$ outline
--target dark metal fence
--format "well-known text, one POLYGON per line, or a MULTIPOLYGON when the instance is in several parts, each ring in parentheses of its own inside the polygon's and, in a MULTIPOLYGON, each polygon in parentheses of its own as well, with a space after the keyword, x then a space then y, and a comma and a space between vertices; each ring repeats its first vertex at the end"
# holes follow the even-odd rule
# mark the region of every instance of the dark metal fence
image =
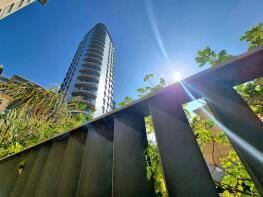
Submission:
POLYGON ((226 129, 226 133, 250 175, 253 179, 259 192, 263 196, 263 125, 247 104, 236 92, 233 87, 237 85, 263 76, 263 46, 235 58, 231 61, 212 69, 207 70, 184 80, 169 86, 145 98, 136 101, 131 104, 104 115, 87 124, 1 160, 0 165, 0 196, 21 196, 25 197, 34 196, 93 196, 154 196, 154 190, 153 181, 146 178, 146 166, 144 154, 147 145, 147 141, 144 120, 145 116, 152 115, 153 121, 167 188, 169 196, 195 196, 199 197, 218 196, 217 192, 206 163, 200 150, 182 107, 183 104, 195 99, 204 98, 218 121, 223 124, 226 129), (21 174, 17 168, 24 168, 21 174))

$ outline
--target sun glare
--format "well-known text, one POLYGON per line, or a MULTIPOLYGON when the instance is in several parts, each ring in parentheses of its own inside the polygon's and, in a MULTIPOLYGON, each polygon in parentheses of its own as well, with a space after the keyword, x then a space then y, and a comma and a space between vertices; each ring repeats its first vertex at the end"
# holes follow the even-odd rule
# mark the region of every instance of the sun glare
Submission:
POLYGON ((182 77, 181 73, 177 72, 174 72, 172 76, 173 78, 176 82, 181 80, 182 78, 182 77))

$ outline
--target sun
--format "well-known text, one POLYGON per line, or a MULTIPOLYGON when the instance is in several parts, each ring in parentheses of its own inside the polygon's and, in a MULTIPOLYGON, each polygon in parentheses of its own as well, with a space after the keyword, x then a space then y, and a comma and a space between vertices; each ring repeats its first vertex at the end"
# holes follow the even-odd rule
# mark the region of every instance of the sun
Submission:
POLYGON ((181 73, 177 72, 174 72, 172 76, 173 78, 176 82, 181 80, 182 78, 182 77, 181 73))

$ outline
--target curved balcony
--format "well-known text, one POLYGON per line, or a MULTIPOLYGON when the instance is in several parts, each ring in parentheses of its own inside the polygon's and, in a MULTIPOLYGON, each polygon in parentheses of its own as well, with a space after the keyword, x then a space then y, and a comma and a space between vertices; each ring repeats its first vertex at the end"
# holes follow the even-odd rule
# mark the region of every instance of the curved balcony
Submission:
POLYGON ((102 30, 98 29, 93 31, 93 36, 99 36, 97 35, 102 36, 106 37, 107 33, 105 30, 102 30))
POLYGON ((96 48, 89 47, 86 52, 89 53, 89 52, 98 54, 102 56, 102 58, 104 54, 103 53, 101 50, 95 47, 96 48))
POLYGON ((87 88, 90 88, 94 90, 97 90, 98 86, 98 84, 94 82, 88 82, 80 81, 76 83, 75 86, 77 88, 85 88, 83 89, 87 88))
POLYGON ((100 41, 96 39, 92 39, 91 38, 90 43, 94 43, 104 46, 105 44, 105 42, 100 41))
POLYGON ((89 71, 93 72, 97 72, 94 74, 100 74, 100 69, 96 66, 91 65, 93 66, 85 65, 84 65, 80 68, 80 72, 85 72, 85 73, 89 71))
POLYGON ((78 96, 85 97, 96 98, 97 92, 93 90, 77 90, 79 89, 75 90, 72 92, 72 96, 78 96))
POLYGON ((100 54, 92 52, 88 52, 84 55, 87 57, 93 57, 97 59, 102 60, 103 58, 104 57, 100 55, 100 54))
POLYGON ((90 42, 95 42, 100 44, 105 45, 105 40, 103 40, 96 38, 91 38, 90 42))
POLYGON ((101 65, 102 64, 102 60, 98 59, 94 57, 86 57, 88 58, 84 58, 83 61, 88 62, 90 62, 101 65))
POLYGON ((91 40, 98 40, 103 42, 104 44, 106 41, 106 36, 94 35, 91 37, 91 40))
POLYGON ((81 70, 80 68, 80 73, 86 74, 95 75, 98 77, 100 76, 100 73, 96 70, 92 68, 82 68, 81 70))
POLYGON ((97 39, 100 43, 101 42, 105 43, 106 41, 106 36, 94 35, 90 38, 90 41, 95 40, 96 41, 97 39))
POLYGON ((95 107, 95 100, 90 99, 84 100, 86 99, 80 99, 79 102, 87 106, 88 107, 95 107))
POLYGON ((90 41, 89 44, 89 46, 96 48, 98 48, 102 50, 103 49, 104 51, 105 44, 100 43, 102 42, 94 41, 90 41))
POLYGON ((101 69, 101 68, 100 64, 98 64, 91 62, 85 62, 87 63, 83 63, 81 66, 84 68, 92 68, 96 69, 100 71, 101 69))
POLYGON ((99 81, 98 77, 95 75, 96 76, 92 75, 86 74, 82 74, 78 76, 78 80, 86 82, 94 82, 98 83, 99 81))
POLYGON ((96 48, 102 51, 103 53, 104 49, 104 45, 99 44, 94 42, 90 42, 88 46, 88 47, 92 48, 96 48))

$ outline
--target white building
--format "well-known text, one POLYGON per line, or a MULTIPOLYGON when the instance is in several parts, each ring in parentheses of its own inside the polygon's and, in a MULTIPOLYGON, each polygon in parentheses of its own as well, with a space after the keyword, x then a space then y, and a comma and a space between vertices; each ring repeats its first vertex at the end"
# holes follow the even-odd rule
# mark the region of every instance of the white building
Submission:
MULTIPOLYGON (((0 20, 9 15, 26 6, 36 1, 34 0, 0 0, 0 20)), ((43 5, 45 5, 47 2, 47 0, 37 0, 43 5)))
POLYGON ((70 66, 63 83, 61 87, 61 91, 65 91, 67 95, 68 100, 75 96, 81 96, 81 103, 86 104, 87 107, 95 107, 96 111, 94 115, 95 117, 112 110, 113 106, 114 75, 115 53, 113 44, 111 38, 105 25, 100 23, 98 23, 85 35, 79 46, 70 66))

